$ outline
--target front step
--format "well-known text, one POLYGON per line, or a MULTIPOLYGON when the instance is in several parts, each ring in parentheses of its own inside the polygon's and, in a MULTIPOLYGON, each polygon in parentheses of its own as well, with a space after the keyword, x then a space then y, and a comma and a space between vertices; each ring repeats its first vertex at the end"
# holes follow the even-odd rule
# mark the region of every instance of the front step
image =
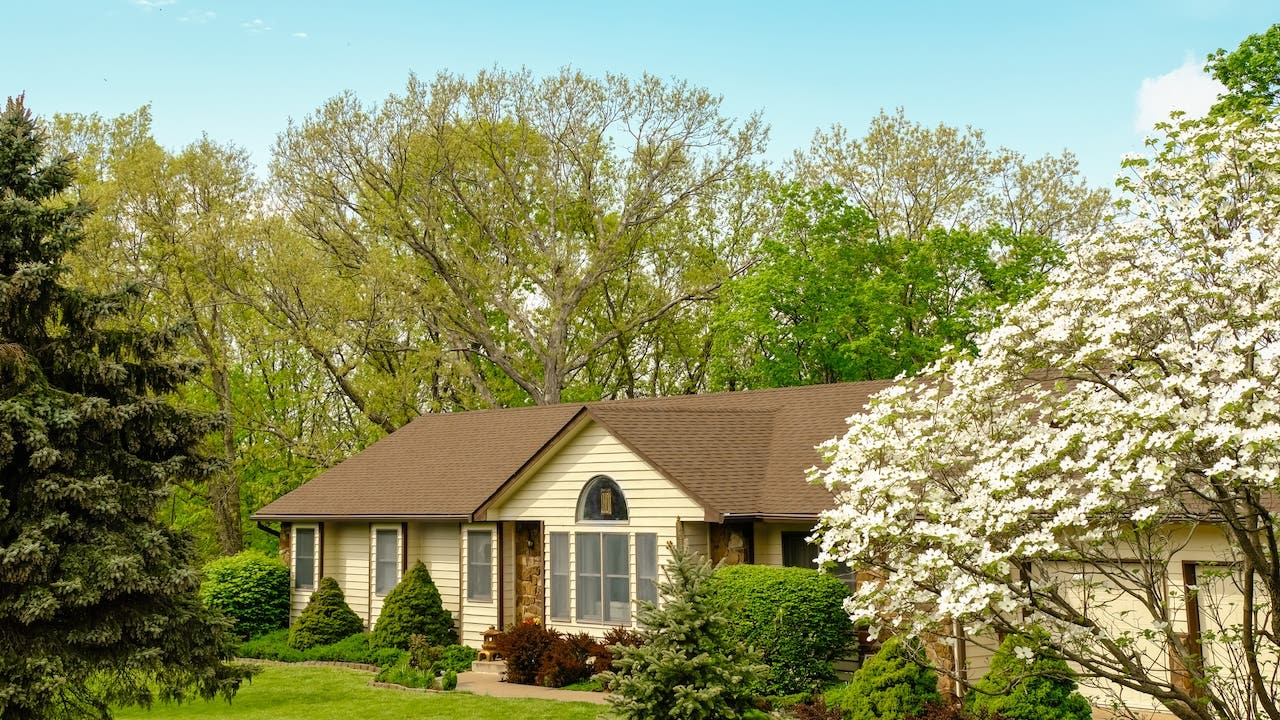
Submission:
POLYGON ((506 663, 503 661, 481 661, 477 660, 472 663, 471 668, 472 672, 487 674, 498 675, 501 679, 505 679, 506 669, 506 663))

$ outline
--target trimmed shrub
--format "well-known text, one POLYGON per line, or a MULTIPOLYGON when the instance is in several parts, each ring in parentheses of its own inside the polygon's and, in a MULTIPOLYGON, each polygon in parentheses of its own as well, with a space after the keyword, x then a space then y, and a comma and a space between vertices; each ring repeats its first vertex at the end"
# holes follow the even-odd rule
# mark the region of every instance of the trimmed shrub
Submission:
POLYGON ((381 647, 392 647, 408 649, 410 636, 417 634, 425 636, 429 645, 444 646, 454 644, 457 640, 453 619, 450 613, 443 608, 440 594, 424 564, 420 560, 405 575, 386 597, 372 636, 374 645, 381 647))
POLYGON ((504 632, 495 638, 495 649, 505 658, 507 682, 519 684, 535 684, 544 657, 559 635, 557 631, 544 627, 531 619, 508 626, 504 632))
POLYGON ((965 707, 977 718, 1002 718, 1008 720, 1088 720, 1093 716, 1089 702, 1077 692, 1075 676, 1065 661, 1049 647, 1047 634, 1039 630, 1024 634, 1010 635, 1004 640, 992 659, 989 670, 966 696, 965 707))
POLYGON ((757 649, 769 668, 758 691, 766 695, 784 695, 811 691, 835 678, 832 662, 846 653, 855 638, 855 629, 842 605, 849 592, 845 584, 833 576, 812 569, 747 565, 735 565, 718 568, 710 584, 712 603, 728 617, 735 639, 757 649))
POLYGON ((397 649, 374 648, 370 645, 368 635, 361 633, 347 637, 335 643, 315 646, 304 650, 298 650, 289 645, 289 630, 280 630, 245 642, 237 649, 240 657, 276 660, 285 662, 320 661, 337 661, 372 664, 384 668, 395 664, 406 653, 397 649))
POLYGON ((572 635, 561 635, 555 639, 543 657, 535 680, 538 685, 558 688, 584 681, 590 678, 594 671, 591 659, 605 653, 604 647, 585 632, 572 635))
POLYGON ((280 629, 246 641, 239 646, 237 653, 240 657, 271 660, 285 662, 300 662, 307 659, 303 652, 294 648, 289 645, 289 629, 280 629))
POLYGON ((616 715, 629 720, 649 720, 653 718, 724 718, 769 717, 752 706, 752 688, 767 668, 760 664, 756 655, 737 640, 728 619, 709 602, 712 568, 704 558, 682 547, 667 544, 672 557, 664 569, 665 576, 659 587, 662 602, 658 605, 641 604, 637 618, 644 629, 645 643, 637 648, 618 646, 614 672, 607 675, 607 685, 614 691, 608 698, 616 715))
POLYGON ((942 702, 937 689, 938 675, 931 669, 920 664, 916 659, 924 657, 923 649, 917 639, 904 640, 894 637, 886 641, 878 653, 867 660, 847 685, 825 693, 827 703, 840 706, 849 720, 905 720, 923 711, 928 704, 942 702))
POLYGON ((334 578, 324 577, 290 631, 289 643, 293 648, 303 650, 321 645, 331 644, 363 632, 363 622, 345 602, 345 596, 334 578))
POLYGON ((250 550, 211 561, 202 570, 201 598, 207 606, 223 613, 233 620, 232 631, 242 638, 252 638, 288 626, 290 605, 290 579, 288 567, 282 562, 257 551, 250 550))
POLYGON ((441 679, 441 689, 445 691, 451 691, 457 689, 458 679, 458 673, 453 670, 446 670, 441 679))

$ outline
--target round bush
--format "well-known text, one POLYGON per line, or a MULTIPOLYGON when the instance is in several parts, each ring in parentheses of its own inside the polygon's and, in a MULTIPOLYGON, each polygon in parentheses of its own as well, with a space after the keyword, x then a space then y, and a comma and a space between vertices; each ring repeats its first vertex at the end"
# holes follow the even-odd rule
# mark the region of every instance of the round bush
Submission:
POLYGON ((849 593, 847 586, 835 577, 811 569, 732 564, 717 570, 710 584, 711 602, 729 618, 735 638, 762 653, 764 662, 769 668, 760 691, 767 695, 783 695, 808 691, 835 678, 832 661, 844 655, 855 637, 855 630, 842 604, 849 593))
POLYGON ((216 559, 204 566, 200 595, 207 606, 222 612, 234 621, 233 632, 243 638, 254 638, 285 627, 288 623, 290 606, 289 570, 284 563, 257 551, 246 551, 235 555, 216 559))
POLYGON ((976 718, 1001 718, 1009 720, 1089 720, 1092 716, 1090 703, 1076 691, 1075 676, 1065 661, 1047 647, 1047 635, 1041 630, 1026 634, 1010 635, 1004 640, 992 659, 990 669, 966 696, 964 705, 976 718))
POLYGON ((846 686, 826 694, 827 702, 841 706, 848 720, 902 720, 916 716, 928 705, 940 703, 942 699, 937 691, 938 675, 931 669, 920 664, 917 660, 925 655, 918 640, 911 639, 904 641, 896 637, 888 640, 877 654, 868 659, 846 686))
POLYGON ((440 594, 424 564, 419 561, 401 580, 387 596, 372 636, 374 646, 408 649, 411 635, 423 635, 428 645, 437 646, 453 645, 457 640, 452 617, 448 611, 443 608, 440 594))
POLYGON ((307 649, 315 646, 332 644, 363 631, 363 622, 347 604, 341 588, 333 578, 327 577, 321 580, 306 606, 291 629, 289 644, 296 649, 307 649))

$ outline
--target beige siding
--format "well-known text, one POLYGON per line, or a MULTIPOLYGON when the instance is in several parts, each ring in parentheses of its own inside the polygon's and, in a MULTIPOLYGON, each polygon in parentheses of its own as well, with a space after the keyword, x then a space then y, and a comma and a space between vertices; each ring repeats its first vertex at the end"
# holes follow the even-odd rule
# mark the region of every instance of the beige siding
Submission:
MULTIPOLYGON (((1143 584, 1139 581, 1125 581, 1126 569, 1138 576, 1140 565, 1120 562, 1108 570, 1114 577, 1108 578, 1095 567, 1061 562, 1049 568, 1061 583, 1062 592, 1076 608, 1104 626, 1139 636, 1132 649, 1147 671, 1157 677, 1167 676, 1172 670, 1169 647, 1161 637, 1147 639, 1140 636, 1156 620, 1134 594, 1143 584)), ((1213 567, 1221 568, 1230 563, 1227 544, 1219 531, 1210 527, 1191 528, 1174 526, 1169 529, 1169 547, 1178 549, 1170 556, 1161 593, 1169 605, 1168 619, 1175 633, 1187 632, 1187 615, 1184 588, 1183 563, 1194 563, 1208 570, 1209 581, 1201 578, 1201 607, 1200 620, 1203 631, 1213 633, 1239 620, 1239 602, 1230 573, 1214 575, 1213 567)), ((1084 680, 1080 691, 1096 705, 1107 706, 1118 697, 1125 706, 1135 709, 1159 709, 1158 703, 1148 697, 1099 680, 1084 680)), ((1216 656, 1222 649, 1207 643, 1204 649, 1210 664, 1232 665, 1236 659, 1216 656)))
POLYGON ((812 533, 813 527, 811 523, 754 523, 754 564, 776 566, 783 565, 782 541, 782 532, 802 532, 808 534, 812 533))
POLYGON ((450 612, 457 624, 461 614, 461 585, 459 559, 460 524, 456 522, 441 523, 412 523, 409 528, 410 566, 421 560, 427 568, 440 593, 443 607, 450 612))
POLYGON ((369 575, 370 555, 368 539, 370 531, 368 522, 349 523, 325 522, 324 574, 337 580, 343 591, 348 605, 369 627, 369 575))
POLYGON ((375 523, 369 525, 367 537, 367 566, 366 570, 367 594, 367 609, 365 617, 367 627, 371 629, 376 626, 377 619, 380 614, 385 597, 390 592, 390 588, 383 594, 378 594, 376 590, 376 536, 378 530, 395 531, 397 539, 395 557, 397 570, 396 579, 397 584, 403 573, 399 565, 402 557, 404 539, 401 532, 402 525, 398 523, 375 523))
POLYGON ((458 542, 460 547, 460 568, 462 608, 461 625, 461 643, 478 649, 481 645, 483 632, 492 626, 496 627, 498 623, 497 562, 499 555, 497 551, 497 529, 495 523, 477 523, 461 525, 458 542), (488 601, 467 600, 467 580, 468 576, 466 562, 468 555, 468 531, 490 531, 493 545, 491 572, 491 586, 494 590, 494 597, 488 601))
MULTIPOLYGON (((635 533, 654 533, 657 537, 659 568, 670 556, 665 544, 677 540, 677 526, 681 518, 703 518, 704 510, 678 488, 614 438, 600 425, 589 423, 498 504, 489 510, 486 519, 506 521, 524 520, 544 522, 544 548, 550 548, 550 532, 570 532, 570 613, 576 612, 576 532, 628 534, 631 598, 635 598, 636 576, 635 533), (578 522, 576 515, 579 496, 585 485, 596 475, 607 475, 617 483, 627 504, 629 519, 624 522, 578 522)), ((567 632, 586 632, 598 637, 614 622, 549 620, 548 624, 567 632)), ((548 596, 544 601, 549 612, 551 604, 548 596)))
POLYGON ((710 547, 708 531, 708 523, 701 521, 681 521, 683 543, 685 547, 706 557, 710 558, 710 547))

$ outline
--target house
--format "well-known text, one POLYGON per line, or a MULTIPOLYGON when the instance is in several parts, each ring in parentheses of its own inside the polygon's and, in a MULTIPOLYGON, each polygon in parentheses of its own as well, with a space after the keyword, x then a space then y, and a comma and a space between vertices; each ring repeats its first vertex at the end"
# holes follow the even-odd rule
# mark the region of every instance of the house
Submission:
POLYGON ((717 561, 812 567, 817 550, 804 541, 820 512, 833 504, 830 494, 806 482, 806 469, 820 462, 814 446, 845 431, 847 417, 889 382, 861 382, 782 389, 423 415, 255 513, 254 520, 281 522, 282 552, 291 568, 293 617, 304 607, 319 578, 330 575, 341 585, 350 606, 372 628, 387 594, 413 562, 425 562, 459 628, 462 643, 479 647, 484 630, 531 618, 565 631, 601 635, 608 626, 634 625, 633 600, 656 600, 660 567, 667 561, 667 543, 684 543, 717 561))

